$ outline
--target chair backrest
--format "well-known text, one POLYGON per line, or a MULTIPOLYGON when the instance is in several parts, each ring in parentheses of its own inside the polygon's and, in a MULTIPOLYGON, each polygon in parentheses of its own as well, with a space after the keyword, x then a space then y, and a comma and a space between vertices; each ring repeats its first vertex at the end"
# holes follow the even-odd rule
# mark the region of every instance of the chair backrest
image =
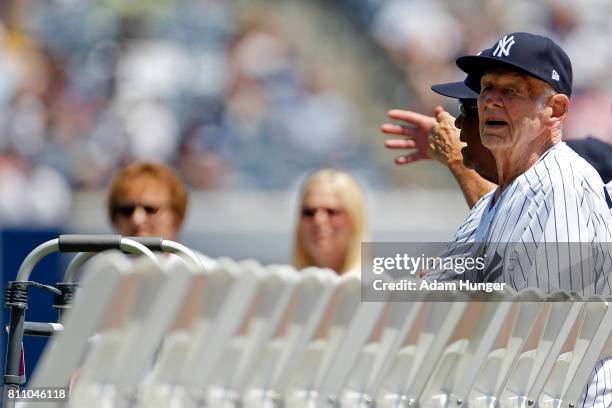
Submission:
POLYGON ((188 357, 178 379, 177 384, 189 390, 200 391, 205 390, 211 383, 227 348, 233 338, 239 331, 249 312, 260 284, 263 271, 258 268, 244 268, 233 260, 226 258, 221 258, 217 260, 223 270, 232 277, 233 281, 205 339, 199 344, 195 344, 188 357))
POLYGON ((304 352, 316 332, 331 301, 335 288, 335 283, 338 279, 337 275, 331 270, 311 267, 299 272, 299 278, 289 300, 288 310, 273 337, 262 349, 261 358, 251 376, 247 391, 243 402, 245 406, 259 406, 266 403, 272 404, 280 399, 297 368, 304 352))
MULTIPOLYGON (((242 395, 255 368, 261 359, 262 351, 267 343, 272 339, 282 319, 299 280, 299 276, 296 270, 289 266, 273 265, 266 268, 262 276, 252 313, 249 318, 247 333, 240 336, 243 345, 242 350, 234 350, 239 352, 239 357, 236 362, 235 368, 225 383, 221 385, 227 390, 232 390, 242 395)), ((258 265, 243 263, 243 267, 262 268, 258 265)))
POLYGON ((380 319, 385 307, 385 302, 361 302, 358 306, 349 323, 338 347, 336 352, 322 372, 321 376, 316 379, 314 386, 319 395, 323 396, 326 401, 320 401, 321 404, 327 401, 336 401, 340 396, 341 391, 351 372, 354 370, 362 351, 370 339, 380 319))
POLYGON ((463 349, 456 353, 445 353, 438 367, 438 372, 433 375, 428 387, 421 400, 431 399, 441 402, 445 400, 444 396, 449 392, 448 398, 459 405, 467 401, 468 395, 487 360, 489 354, 503 327, 508 324, 508 320, 512 306, 511 301, 516 293, 510 289, 504 292, 494 293, 484 301, 476 304, 480 310, 476 311, 474 316, 469 316, 470 319, 478 319, 469 333, 465 333, 463 339, 458 341, 464 342, 463 349))
POLYGON ((409 302, 388 302, 382 317, 384 319, 382 329, 378 339, 374 339, 371 343, 362 349, 358 362, 351 372, 342 393, 341 406, 358 406, 363 403, 370 404, 384 379, 384 376, 393 362, 393 358, 397 353, 422 310, 423 304, 419 298, 415 299, 409 302))
POLYGON ((512 302, 513 311, 509 314, 509 320, 505 322, 509 336, 502 338, 500 347, 490 352, 475 382, 468 398, 470 405, 476 405, 485 401, 493 403, 499 399, 509 380, 510 375, 513 371, 536 322, 546 308, 546 294, 536 289, 527 289, 516 294, 512 302))
MULTIPOLYGON (((159 265, 141 258, 134 261, 126 284, 121 288, 114 304, 107 312, 105 318, 91 341, 91 349, 87 354, 79 372, 79 380, 76 384, 72 397, 77 404, 96 397, 98 402, 95 406, 103 406, 109 403, 123 398, 134 399, 136 390, 134 387, 127 392, 122 392, 127 389, 119 382, 124 373, 118 370, 126 362, 121 359, 128 359, 132 365, 126 374, 131 375, 128 379, 138 383, 140 374, 153 360, 153 354, 159 343, 163 331, 157 331, 158 336, 153 338, 143 337, 143 331, 154 335, 155 328, 148 327, 152 309, 160 313, 159 307, 155 307, 164 291, 164 286, 169 282, 172 287, 176 279, 167 281, 159 265), (142 352, 131 354, 139 346, 142 352)), ((167 316, 162 312, 161 318, 167 321, 174 316, 167 316)), ((161 320, 162 330, 166 328, 161 320)))
POLYGON ((393 362, 380 385, 376 398, 377 404, 382 406, 408 401, 412 404, 417 404, 424 392, 427 384, 464 313, 468 304, 468 297, 462 294, 443 294, 429 293, 424 298, 419 324, 408 333, 413 338, 405 337, 402 341, 402 346, 394 355, 393 362))
POLYGON ((549 310, 544 329, 540 336, 535 349, 524 351, 515 367, 506 387, 500 398, 500 404, 514 404, 517 400, 535 403, 552 371, 557 360, 579 316, 584 304, 579 298, 575 298, 565 293, 555 293, 548 297, 552 302, 547 305, 549 310))
MULTIPOLYGON (((87 399, 86 390, 91 384, 95 385, 98 377, 93 369, 87 367, 87 362, 103 355, 104 344, 112 344, 112 339, 120 339, 121 320, 126 314, 125 296, 129 297, 137 292, 143 282, 142 276, 136 275, 127 257, 118 252, 98 256, 85 266, 86 273, 82 283, 83 287, 74 300, 73 307, 64 316, 64 331, 58 334, 51 339, 35 372, 30 387, 65 387, 69 385, 74 376, 78 375, 81 386, 73 389, 73 400, 78 401, 80 397, 87 399), (86 358, 84 365, 80 363, 86 358), (111 320, 114 315, 117 319, 111 320)), ((109 372, 111 364, 100 365, 100 371, 109 372)), ((149 262, 148 270, 155 272, 157 266, 149 262)), ((141 263, 147 262, 143 258, 141 263)))
POLYGON ((284 406, 398 407, 403 406, 440 407, 450 405, 495 408, 530 404, 553 408, 577 402, 596 364, 607 353, 612 342, 612 309, 609 300, 595 295, 587 299, 564 292, 547 294, 535 289, 493 293, 487 302, 475 302, 471 293, 456 291, 433 291, 416 293, 411 302, 367 302, 360 300, 372 287, 355 276, 338 276, 328 269, 310 268, 300 271, 281 265, 263 266, 254 261, 217 260, 217 266, 206 271, 194 264, 128 258, 120 253, 109 253, 90 260, 73 308, 64 317, 65 330, 53 338, 32 378, 31 386, 65 386, 73 380, 71 407, 146 407, 193 406, 258 408, 284 406))
POLYGON ((585 384, 590 378, 592 371, 600 357, 604 347, 611 337, 612 329, 612 308, 609 302, 601 296, 595 295, 586 299, 580 326, 574 346, 571 351, 562 354, 555 364, 554 369, 539 398, 539 406, 544 407, 560 406, 560 404, 577 406, 579 397, 583 390, 585 384))
POLYGON ((360 300, 361 287, 359 277, 352 275, 346 275, 339 278, 335 283, 335 288, 332 301, 325 314, 319 322, 318 335, 313 339, 300 357, 300 362, 289 386, 286 392, 287 403, 291 405, 311 404, 319 398, 321 390, 320 385, 332 365, 334 357, 339 351, 344 337, 354 316, 357 311, 360 300))
MULTIPOLYGON (((198 274, 203 273, 194 263, 165 261, 160 264, 162 273, 158 288, 144 293, 142 299, 146 301, 139 304, 135 314, 136 319, 130 319, 130 331, 116 357, 116 361, 107 381, 108 384, 114 384, 119 390, 136 390, 147 370, 152 367, 155 357, 161 346, 165 335, 176 320, 184 299, 188 296, 191 285, 198 274)), ((134 265, 135 274, 139 269, 148 267, 139 263, 134 265)))

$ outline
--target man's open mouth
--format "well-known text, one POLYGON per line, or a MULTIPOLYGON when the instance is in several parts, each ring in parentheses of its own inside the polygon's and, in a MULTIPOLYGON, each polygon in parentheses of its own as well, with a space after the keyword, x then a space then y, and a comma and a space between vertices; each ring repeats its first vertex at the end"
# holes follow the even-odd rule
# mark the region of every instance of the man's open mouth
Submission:
POLYGON ((487 120, 485 123, 487 127, 496 128, 507 126, 507 122, 502 120, 487 120))

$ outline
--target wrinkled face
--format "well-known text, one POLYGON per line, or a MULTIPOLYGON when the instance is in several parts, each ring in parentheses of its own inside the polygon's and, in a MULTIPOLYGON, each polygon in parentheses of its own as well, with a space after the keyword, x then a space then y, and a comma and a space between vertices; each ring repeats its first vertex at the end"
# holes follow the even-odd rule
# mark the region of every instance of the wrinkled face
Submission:
POLYGON ((173 212, 170 205, 172 199, 169 189, 157 180, 149 176, 141 176, 132 180, 126 191, 116 199, 112 206, 114 216, 113 223, 115 228, 119 234, 127 236, 150 236, 161 237, 171 240, 175 240, 178 234, 179 227, 176 216, 173 212))
POLYGON ((353 228, 349 215, 343 208, 340 199, 332 185, 325 183, 319 183, 309 187, 305 194, 302 206, 299 225, 299 232, 301 240, 307 253, 319 267, 332 267, 338 259, 344 260, 348 251, 353 228))
POLYGON ((544 130, 542 122, 542 105, 537 96, 541 95, 544 90, 543 82, 529 76, 514 72, 506 71, 492 71, 484 74, 481 79, 481 91, 478 99, 479 129, 482 143, 493 152, 506 149, 514 149, 519 146, 527 145, 535 140, 544 130))
POLYGON ((479 132, 479 121, 476 99, 465 99, 460 101, 460 114, 455 121, 455 126, 461 130, 460 135, 460 140, 467 144, 461 151, 464 165, 468 168, 474 169, 480 176, 496 184, 498 180, 495 159, 490 150, 483 146, 479 132))

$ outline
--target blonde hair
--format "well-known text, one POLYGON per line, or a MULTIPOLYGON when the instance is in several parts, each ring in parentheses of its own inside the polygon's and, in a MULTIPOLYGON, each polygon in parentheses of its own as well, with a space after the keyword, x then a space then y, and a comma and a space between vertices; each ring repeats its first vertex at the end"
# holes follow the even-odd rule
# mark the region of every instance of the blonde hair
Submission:
MULTIPOLYGON (((339 170, 331 169, 323 169, 312 174, 304 181, 301 191, 301 197, 298 211, 300 210, 308 193, 317 185, 324 184, 331 187, 341 202, 342 209, 346 212, 351 221, 352 233, 347 252, 342 269, 336 272, 340 274, 351 271, 359 271, 361 262, 361 242, 366 240, 367 232, 365 202, 363 191, 355 179, 347 173, 339 170)), ((292 260, 294 266, 299 269, 313 265, 313 258, 306 252, 299 229, 299 215, 298 215, 292 260)))

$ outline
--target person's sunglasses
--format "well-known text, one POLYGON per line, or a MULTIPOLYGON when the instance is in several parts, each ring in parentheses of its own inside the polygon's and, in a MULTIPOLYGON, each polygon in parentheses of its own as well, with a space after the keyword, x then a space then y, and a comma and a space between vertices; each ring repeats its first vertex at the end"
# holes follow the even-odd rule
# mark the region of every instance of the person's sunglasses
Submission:
POLYGON ((131 217, 135 211, 137 207, 142 207, 146 213, 146 214, 150 216, 154 215, 158 213, 161 207, 156 206, 137 203, 123 203, 119 204, 115 204, 113 207, 113 214, 118 215, 125 217, 131 217))
POLYGON ((317 211, 321 210, 325 211, 330 218, 338 215, 342 213, 342 209, 324 208, 315 208, 306 207, 302 208, 301 213, 302 217, 307 218, 312 218, 316 215, 317 211))
POLYGON ((473 114, 477 113, 478 108, 476 103, 459 102, 459 107, 461 116, 466 117, 467 117, 473 114))

